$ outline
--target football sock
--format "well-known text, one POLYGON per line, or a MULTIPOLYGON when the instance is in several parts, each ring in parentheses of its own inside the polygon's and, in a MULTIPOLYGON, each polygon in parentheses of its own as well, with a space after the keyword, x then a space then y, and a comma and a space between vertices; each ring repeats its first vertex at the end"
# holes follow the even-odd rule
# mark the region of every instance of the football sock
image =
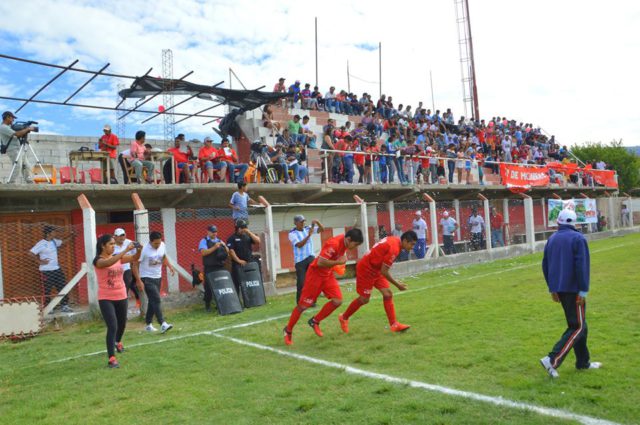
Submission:
POLYGON ((384 298, 383 301, 384 308, 388 318, 389 322, 390 326, 391 325, 396 322, 396 318, 395 309, 393 301, 393 298, 384 298))
POLYGON ((337 309, 338 305, 335 305, 332 301, 328 301, 322 308, 314 318, 315 322, 319 323, 328 316, 336 309, 337 309))
POLYGON ((296 306, 293 310, 292 312, 286 329, 290 332, 292 332, 293 328, 298 321, 302 313, 296 306))
POLYGON ((347 320, 363 305, 364 305, 359 298, 355 298, 350 304, 347 309, 343 314, 343 319, 347 320))

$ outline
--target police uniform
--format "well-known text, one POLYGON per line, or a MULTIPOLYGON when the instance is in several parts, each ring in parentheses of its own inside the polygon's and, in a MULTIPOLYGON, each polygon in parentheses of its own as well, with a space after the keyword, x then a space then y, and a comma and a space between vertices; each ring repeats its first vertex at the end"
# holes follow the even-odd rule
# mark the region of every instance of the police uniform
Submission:
MULTIPOLYGON (((204 300, 206 310, 210 309, 212 298, 213 300, 213 291, 210 283, 206 277, 208 273, 224 269, 225 263, 228 255, 224 247, 222 244, 219 248, 209 254, 202 257, 205 278, 203 283, 204 287, 204 300)), ((199 250, 208 249, 212 248, 216 243, 223 242, 218 238, 213 239, 208 236, 201 240, 199 247, 199 250)))
MULTIPOLYGON (((227 239, 227 247, 233 250, 238 258, 247 262, 256 262, 256 261, 252 254, 253 250, 252 249, 253 241, 249 235, 243 233, 243 234, 234 233, 227 239)), ((242 266, 234 261, 232 263, 232 278, 238 294, 240 294, 240 277, 239 272, 242 266)))

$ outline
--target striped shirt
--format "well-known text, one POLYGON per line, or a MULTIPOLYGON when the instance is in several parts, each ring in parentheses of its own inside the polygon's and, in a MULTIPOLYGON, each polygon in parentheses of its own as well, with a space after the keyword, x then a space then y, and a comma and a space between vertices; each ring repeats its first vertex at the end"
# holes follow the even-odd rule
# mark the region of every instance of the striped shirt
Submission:
POLYGON ((296 244, 300 242, 307 237, 308 233, 312 231, 317 234, 318 232, 318 227, 314 226, 313 229, 309 226, 306 226, 300 231, 295 228, 292 229, 289 234, 289 239, 292 243, 294 255, 294 264, 302 261, 309 257, 314 255, 313 242, 311 237, 304 246, 300 248, 296 247, 296 244))

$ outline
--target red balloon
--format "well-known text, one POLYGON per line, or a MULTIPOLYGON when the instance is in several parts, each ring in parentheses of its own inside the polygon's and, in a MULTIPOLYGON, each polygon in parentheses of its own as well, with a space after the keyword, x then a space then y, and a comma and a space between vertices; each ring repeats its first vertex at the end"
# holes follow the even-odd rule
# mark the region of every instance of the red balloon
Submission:
POLYGON ((158 111, 161 113, 165 112, 165 107, 163 105, 159 105, 158 107, 158 111))

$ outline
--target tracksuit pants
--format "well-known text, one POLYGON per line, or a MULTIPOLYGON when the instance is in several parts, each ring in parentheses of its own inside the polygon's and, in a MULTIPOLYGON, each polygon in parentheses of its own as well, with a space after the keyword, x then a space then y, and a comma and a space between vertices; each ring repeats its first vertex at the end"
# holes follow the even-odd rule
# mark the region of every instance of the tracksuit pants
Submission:
POLYGON ((549 355, 553 367, 558 368, 562 363, 569 352, 573 348, 576 359, 576 368, 581 369, 588 368, 590 364, 590 355, 587 346, 587 340, 588 330, 585 316, 586 308, 586 303, 581 306, 576 303, 577 293, 558 293, 568 326, 562 336, 554 346, 549 355))
POLYGON ((296 303, 299 303, 301 293, 303 288, 306 276, 307 271, 309 266, 313 261, 315 257, 314 256, 310 256, 295 264, 296 276, 296 285, 297 289, 296 294, 296 303))

